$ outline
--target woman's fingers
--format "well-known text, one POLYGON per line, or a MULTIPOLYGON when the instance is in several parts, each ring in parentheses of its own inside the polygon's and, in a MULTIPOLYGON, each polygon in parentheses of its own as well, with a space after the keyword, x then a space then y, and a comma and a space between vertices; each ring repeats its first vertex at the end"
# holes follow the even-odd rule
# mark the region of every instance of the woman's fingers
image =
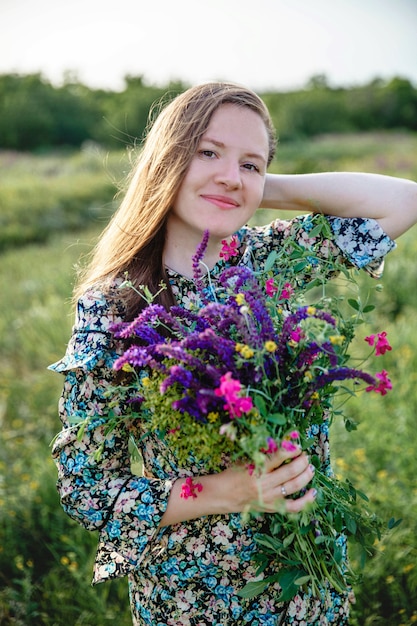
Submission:
POLYGON ((305 494, 294 500, 293 499, 289 499, 285 501, 286 510, 287 512, 296 513, 300 512, 308 504, 314 502, 317 493, 315 489, 309 489, 305 494))
POLYGON ((279 448, 278 451, 268 456, 265 464, 265 468, 266 472, 270 472, 275 469, 297 457, 303 454, 302 450, 300 446, 294 446, 294 450, 286 450, 282 448, 279 448))
MULTIPOLYGON (((310 464, 309 459, 306 453, 299 451, 297 456, 288 457, 275 469, 271 470, 258 478, 258 488, 260 497, 260 501, 265 511, 271 511, 276 510, 277 502, 281 501, 289 496, 296 494, 305 489, 312 479, 314 475, 314 467, 310 464)), ((288 511, 295 512, 301 510, 306 503, 314 500, 315 495, 314 490, 308 490, 310 491, 296 499, 286 499, 286 507, 288 511)))

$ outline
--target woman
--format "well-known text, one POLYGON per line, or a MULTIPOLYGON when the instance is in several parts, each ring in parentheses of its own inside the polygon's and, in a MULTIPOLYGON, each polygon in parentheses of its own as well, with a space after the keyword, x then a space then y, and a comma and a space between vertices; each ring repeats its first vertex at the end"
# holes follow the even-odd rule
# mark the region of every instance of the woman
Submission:
MULTIPOLYGON (((252 91, 232 84, 216 83, 194 87, 176 98, 162 111, 149 132, 122 203, 100 239, 89 267, 81 278, 76 291, 77 319, 65 357, 50 368, 66 375, 59 411, 64 428, 56 440, 53 453, 59 470, 59 489, 64 510, 88 529, 100 531, 94 582, 128 575, 133 624, 171 625, 284 624, 347 624, 350 598, 333 590, 322 601, 302 592, 285 606, 277 601, 280 592, 278 583, 251 601, 240 598, 236 592, 256 575, 254 534, 263 520, 242 524, 240 513, 256 500, 264 519, 284 500, 287 511, 300 511, 316 497, 309 485, 314 472, 306 453, 281 451, 271 455, 264 476, 254 477, 234 466, 209 475, 200 467, 194 469, 203 488, 196 498, 180 498, 184 477, 168 447, 153 435, 142 438, 140 419, 105 436, 105 420, 110 411, 123 412, 123 407, 114 407, 105 392, 114 381, 112 366, 124 346, 109 333, 111 323, 134 318, 142 305, 134 290, 117 290, 126 274, 135 285, 147 285, 165 307, 176 302, 189 309, 200 305, 193 280, 192 257, 206 229, 210 234, 205 260, 213 282, 226 264, 253 265, 260 269, 272 248, 279 247, 299 223, 301 245, 311 226, 308 215, 286 222, 279 220, 259 229, 245 226, 259 206, 327 213, 334 236, 321 245, 323 252, 356 267, 363 267, 373 275, 379 275, 385 254, 396 245, 391 241, 417 221, 417 184, 404 180, 365 174, 332 174, 276 176, 265 173, 276 151, 274 132, 266 106, 252 91), (144 474, 136 477, 131 470, 128 447, 131 434, 142 443, 144 474), (220 257, 223 240, 237 235, 239 252, 225 263, 220 257), (80 438, 71 423, 73 417, 92 417, 80 438), (160 291, 161 280, 169 287, 160 291)), ((318 432, 316 446, 324 463, 328 463, 328 433, 325 424, 318 432)))

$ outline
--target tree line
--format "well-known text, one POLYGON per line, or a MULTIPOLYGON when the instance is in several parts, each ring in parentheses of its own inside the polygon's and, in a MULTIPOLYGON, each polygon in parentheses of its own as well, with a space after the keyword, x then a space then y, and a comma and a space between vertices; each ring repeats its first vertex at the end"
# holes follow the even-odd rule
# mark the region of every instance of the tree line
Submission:
MULTIPOLYGON (((61 86, 55 86, 40 73, 26 75, 14 74, 0 74, 0 149, 34 150, 58 147, 78 147, 88 140, 113 148, 140 141, 147 127, 149 115, 156 103, 162 103, 186 89, 188 85, 178 82, 162 87, 147 84, 141 76, 126 76, 123 91, 92 89, 67 75, 61 86)), ((401 77, 384 80, 377 78, 364 85, 347 88, 332 88, 323 74, 311 78, 302 90, 283 92, 265 92, 260 94, 268 106, 281 142, 327 133, 340 133, 387 129, 417 130, 417 89, 408 79, 401 77)))

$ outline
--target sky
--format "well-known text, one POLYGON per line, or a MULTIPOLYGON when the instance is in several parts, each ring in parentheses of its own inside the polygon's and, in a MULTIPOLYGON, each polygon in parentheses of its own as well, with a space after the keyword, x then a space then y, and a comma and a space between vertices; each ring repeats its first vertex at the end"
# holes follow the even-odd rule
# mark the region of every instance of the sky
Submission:
POLYGON ((123 90, 125 75, 142 76, 146 83, 164 86, 171 81, 179 80, 190 85, 212 80, 228 80, 240 83, 259 91, 274 90, 281 91, 302 88, 313 75, 325 74, 331 86, 349 86, 365 84, 377 77, 388 80, 394 76, 405 77, 417 86, 417 0, 70 0, 0 0, 0 73, 41 73, 54 84, 62 84, 66 72, 92 88, 123 90))

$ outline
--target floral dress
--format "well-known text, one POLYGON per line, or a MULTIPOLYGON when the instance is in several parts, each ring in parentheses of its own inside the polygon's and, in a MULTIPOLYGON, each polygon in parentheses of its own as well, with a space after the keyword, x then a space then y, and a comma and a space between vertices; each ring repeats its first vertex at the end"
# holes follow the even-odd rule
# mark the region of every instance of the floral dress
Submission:
MULTIPOLYGON (((113 363, 125 347, 109 333, 110 324, 123 320, 123 307, 120 300, 107 298, 98 290, 91 290, 80 299, 72 336, 64 358, 49 368, 66 376, 59 407, 63 428, 54 443, 53 454, 58 470, 58 486, 64 511, 87 529, 98 531, 99 538, 93 582, 97 583, 116 577, 128 575, 133 624, 159 626, 296 625, 301 626, 347 624, 351 597, 331 589, 319 600, 307 592, 301 592, 285 604, 278 602, 280 590, 277 582, 253 599, 244 599, 236 594, 247 582, 255 580, 257 567, 252 558, 256 549, 254 534, 262 527, 262 518, 243 522, 240 514, 213 515, 159 529, 173 482, 180 477, 201 473, 201 468, 180 469, 170 449, 153 434, 144 437, 140 420, 126 421, 106 436, 106 420, 112 412, 123 413, 123 407, 112 405, 106 393, 114 380, 113 363), (140 443, 144 470, 137 476, 132 470, 128 443, 132 437, 140 443), (72 418, 91 418, 80 437, 72 418)), ((313 235, 314 216, 304 216, 288 221, 278 220, 264 227, 244 227, 237 233, 239 254, 228 262, 260 269, 271 251, 281 247, 286 238, 293 235, 296 225, 298 243, 305 247, 317 244, 324 264, 330 257, 367 271, 376 278, 381 274, 384 256, 396 246, 373 219, 327 217, 333 236, 313 235)), ((193 280, 167 270, 177 302, 191 311, 200 305, 193 280)), ((329 463, 328 428, 325 422, 314 431, 316 449, 325 465, 329 463)), ((213 282, 226 265, 220 260, 209 274, 213 282)), ((258 576, 257 581, 274 572, 268 571, 258 576)))

